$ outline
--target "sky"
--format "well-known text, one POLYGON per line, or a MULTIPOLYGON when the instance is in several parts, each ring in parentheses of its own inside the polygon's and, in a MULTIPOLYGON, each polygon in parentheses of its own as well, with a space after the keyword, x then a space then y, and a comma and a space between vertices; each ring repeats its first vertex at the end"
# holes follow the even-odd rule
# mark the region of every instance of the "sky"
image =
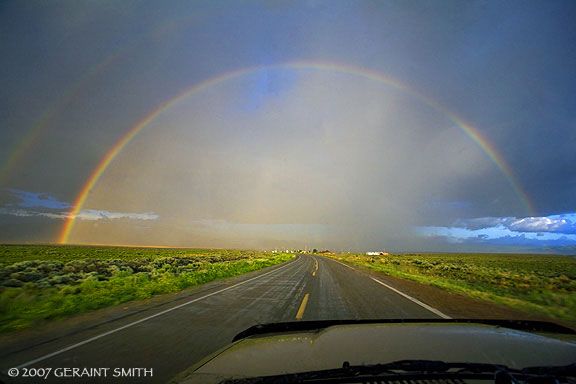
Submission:
POLYGON ((0 12, 0 243, 104 244, 266 249, 326 249, 342 252, 381 250, 400 252, 528 252, 576 254, 576 24, 576 4, 572 1, 402 1, 396 0, 336 1, 112 1, 82 2, 63 0, 1 2, 0 12))

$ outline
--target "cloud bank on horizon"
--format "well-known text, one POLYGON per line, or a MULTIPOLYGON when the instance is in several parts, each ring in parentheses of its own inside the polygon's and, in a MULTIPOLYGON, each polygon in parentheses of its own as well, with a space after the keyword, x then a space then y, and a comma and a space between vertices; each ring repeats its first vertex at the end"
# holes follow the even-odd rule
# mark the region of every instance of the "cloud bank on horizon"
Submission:
POLYGON ((416 228, 419 235, 434 239, 465 245, 480 244, 495 249, 499 247, 503 250, 519 250, 526 248, 534 252, 546 250, 550 251, 554 249, 558 252, 573 253, 576 248, 576 213, 568 213, 560 215, 553 215, 546 217, 487 217, 467 219, 458 219, 450 226, 433 226, 416 228))
POLYGON ((518 232, 537 233, 548 233, 571 234, 576 234, 576 214, 572 213, 570 214, 554 215, 547 217, 528 217, 524 218, 508 217, 502 218, 492 217, 468 219, 462 219, 458 220, 454 223, 454 227, 474 230, 498 227, 502 226, 512 231, 518 232))
MULTIPOLYGON (((0 208, 0 215, 4 215, 20 217, 42 217, 54 219, 65 220, 70 218, 70 210, 71 204, 57 200, 56 198, 45 193, 36 193, 18 190, 10 190, 12 197, 19 201, 15 203, 8 203, 0 208)), ((79 211, 75 218, 82 220, 106 220, 123 219, 146 220, 154 220, 160 217, 152 212, 138 213, 112 212, 104 210, 83 209, 79 211)))
POLYGON ((95 243, 252 248, 318 248, 348 251, 386 248, 395 251, 517 251, 574 253, 576 242, 576 110, 573 97, 576 86, 575 28, 576 6, 573 2, 408 2, 320 1, 211 3, 207 2, 155 3, 139 6, 114 1, 5 4, 0 13, 2 62, 0 100, 0 242, 56 242, 68 220, 75 219, 68 241, 72 243, 95 243), (74 206, 88 181, 131 129, 143 127, 106 166, 80 207, 74 206), (208 84, 171 104, 169 100, 201 84, 208 84))

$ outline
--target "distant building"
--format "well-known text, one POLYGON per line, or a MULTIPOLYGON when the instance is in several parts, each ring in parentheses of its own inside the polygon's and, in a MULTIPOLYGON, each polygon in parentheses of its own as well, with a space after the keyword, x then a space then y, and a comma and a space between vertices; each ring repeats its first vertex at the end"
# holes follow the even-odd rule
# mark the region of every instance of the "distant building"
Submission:
POLYGON ((381 251, 370 251, 365 253, 367 254, 365 255, 372 256, 389 255, 389 253, 381 251))

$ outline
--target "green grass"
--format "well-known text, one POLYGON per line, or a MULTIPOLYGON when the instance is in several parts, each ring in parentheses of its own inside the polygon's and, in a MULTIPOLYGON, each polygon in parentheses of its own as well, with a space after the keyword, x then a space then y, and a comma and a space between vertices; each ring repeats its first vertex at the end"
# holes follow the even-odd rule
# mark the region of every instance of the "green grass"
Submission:
POLYGON ((335 258, 348 263, 365 267, 393 276, 412 280, 481 299, 504 304, 511 307, 561 320, 576 321, 576 258, 570 256, 507 254, 395 254, 384 256, 369 256, 358 254, 336 255, 335 258))
POLYGON ((58 246, 0 246, 0 332, 14 331, 30 327, 41 322, 131 301, 149 298, 155 295, 176 292, 195 285, 260 269, 286 261, 294 256, 286 254, 271 254, 249 251, 174 249, 103 247, 58 246))

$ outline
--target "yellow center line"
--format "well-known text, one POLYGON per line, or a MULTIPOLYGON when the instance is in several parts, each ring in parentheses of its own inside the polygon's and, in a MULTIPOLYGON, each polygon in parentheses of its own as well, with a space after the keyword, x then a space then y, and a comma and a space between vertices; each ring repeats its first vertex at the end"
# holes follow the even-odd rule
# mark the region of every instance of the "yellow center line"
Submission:
POLYGON ((318 271, 318 263, 316 259, 315 262, 315 269, 312 274, 312 276, 315 276, 317 271, 318 271))
POLYGON ((306 293, 301 304, 296 316, 297 321, 298 320, 302 319, 309 297, 309 295, 310 294, 306 293))

